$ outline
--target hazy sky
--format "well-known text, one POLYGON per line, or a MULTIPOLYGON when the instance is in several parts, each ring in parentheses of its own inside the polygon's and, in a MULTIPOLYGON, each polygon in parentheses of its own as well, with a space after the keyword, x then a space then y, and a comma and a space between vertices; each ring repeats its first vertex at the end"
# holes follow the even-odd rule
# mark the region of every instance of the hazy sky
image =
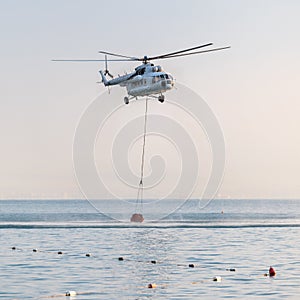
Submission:
MULTIPOLYGON (((0 23, 1 99, 0 122, 1 137, 0 174, 0 198, 40 198, 81 197, 75 178, 72 160, 72 143, 78 120, 87 106, 96 96, 105 91, 104 87, 96 84, 99 80, 98 71, 104 64, 61 64, 50 62, 54 58, 102 58, 96 51, 104 50, 136 56, 159 54, 213 41, 215 46, 232 45, 231 50, 159 62, 163 67, 174 75, 177 81, 194 90, 211 106, 223 129, 226 145, 226 170, 222 186, 219 192, 221 196, 237 198, 251 197, 300 198, 300 169, 300 94, 299 90, 300 78, 300 2, 275 0, 179 1, 34 1, 0 1, 0 23)), ((110 64, 110 70, 114 74, 132 70, 135 64, 110 64)))

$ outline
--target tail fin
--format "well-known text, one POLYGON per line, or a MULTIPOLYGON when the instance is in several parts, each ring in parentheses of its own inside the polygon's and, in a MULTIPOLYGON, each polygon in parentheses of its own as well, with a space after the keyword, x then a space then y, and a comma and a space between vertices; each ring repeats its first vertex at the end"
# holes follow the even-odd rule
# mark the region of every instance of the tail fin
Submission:
POLYGON ((109 85, 109 84, 105 76, 102 71, 101 69, 99 72, 101 76, 102 80, 102 81, 106 87, 107 86, 109 85))

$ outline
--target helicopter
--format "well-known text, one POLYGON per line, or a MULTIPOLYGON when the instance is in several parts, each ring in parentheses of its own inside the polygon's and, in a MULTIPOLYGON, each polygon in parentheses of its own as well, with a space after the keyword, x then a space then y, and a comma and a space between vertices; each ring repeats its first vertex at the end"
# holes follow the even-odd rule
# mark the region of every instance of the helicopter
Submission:
POLYGON ((105 59, 55 59, 51 61, 68 62, 105 62, 105 67, 104 71, 100 70, 99 72, 102 80, 101 83, 108 87, 116 85, 120 85, 122 87, 126 87, 128 95, 124 97, 124 103, 129 104, 130 100, 145 96, 155 98, 162 103, 164 102, 165 98, 164 93, 174 88, 175 84, 174 78, 171 74, 164 71, 160 65, 155 65, 150 61, 186 56, 210 52, 222 50, 230 48, 230 46, 216 48, 205 50, 195 51, 201 48, 212 46, 213 42, 177 51, 155 56, 149 56, 137 57, 129 56, 103 51, 97 52, 105 55, 105 59), (137 66, 133 72, 115 78, 108 70, 108 62, 114 62, 128 62, 138 61, 142 62, 142 65, 137 66), (107 59, 107 56, 119 57, 115 59, 107 59), (110 81, 106 78, 110 76, 110 81))

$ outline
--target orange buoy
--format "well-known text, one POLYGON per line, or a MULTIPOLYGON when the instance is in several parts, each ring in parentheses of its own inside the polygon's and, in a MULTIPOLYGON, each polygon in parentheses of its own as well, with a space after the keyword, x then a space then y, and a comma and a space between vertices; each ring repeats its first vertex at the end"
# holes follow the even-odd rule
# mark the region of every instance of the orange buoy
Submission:
POLYGON ((276 273, 275 269, 271 266, 270 265, 269 272, 269 276, 272 277, 276 275, 276 273))
POLYGON ((148 284, 148 288, 155 288, 158 286, 154 283, 150 284, 152 283, 148 284))
POLYGON ((141 223, 145 220, 144 219, 143 215, 138 213, 134 213, 131 218, 130 221, 133 222, 141 223))

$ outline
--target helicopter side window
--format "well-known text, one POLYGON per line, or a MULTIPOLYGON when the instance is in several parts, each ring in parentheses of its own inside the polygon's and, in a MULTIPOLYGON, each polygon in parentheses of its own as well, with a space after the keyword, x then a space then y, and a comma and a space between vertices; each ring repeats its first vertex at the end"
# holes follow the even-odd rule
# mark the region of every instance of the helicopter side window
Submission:
POLYGON ((155 83, 159 81, 159 76, 153 76, 152 82, 155 83))

